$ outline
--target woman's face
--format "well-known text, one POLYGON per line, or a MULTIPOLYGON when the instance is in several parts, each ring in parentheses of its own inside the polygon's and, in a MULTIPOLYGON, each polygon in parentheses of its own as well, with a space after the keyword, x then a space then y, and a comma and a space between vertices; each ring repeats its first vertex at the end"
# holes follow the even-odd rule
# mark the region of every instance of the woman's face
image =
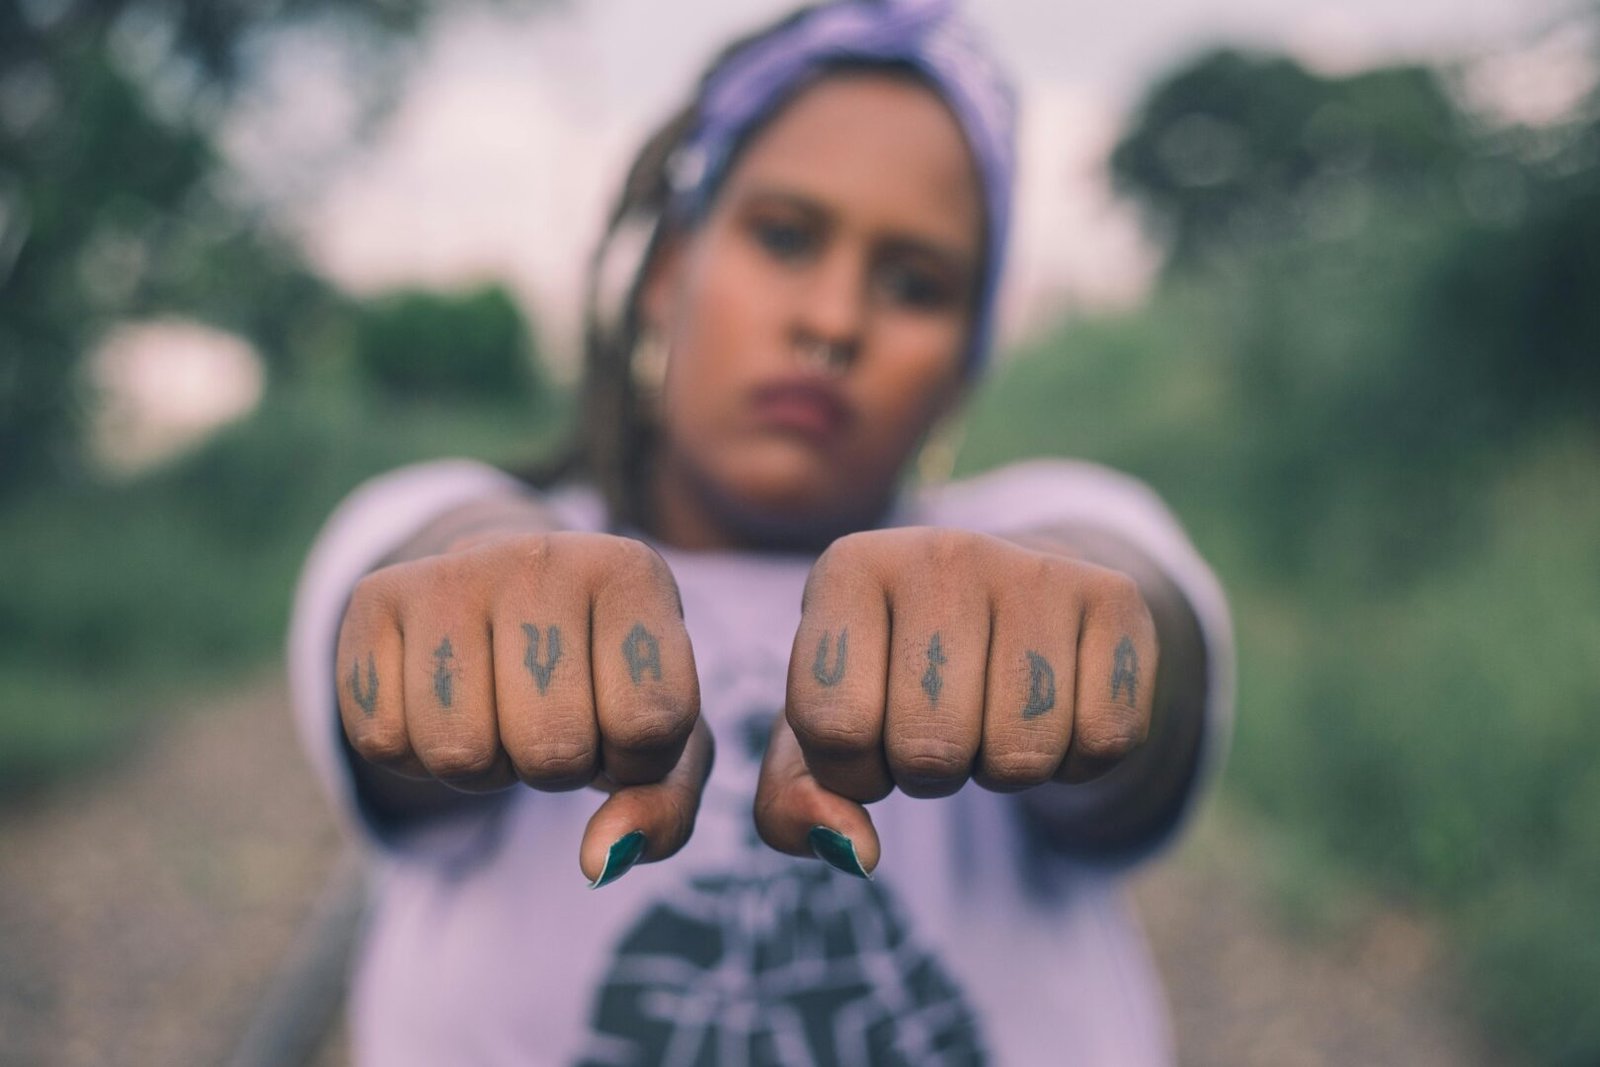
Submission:
POLYGON ((953 405, 961 391, 982 244, 982 207, 974 165, 955 119, 932 91, 908 79, 866 72, 835 75, 804 91, 746 145, 703 224, 671 244, 659 258, 643 292, 643 316, 669 347, 652 501, 659 536, 688 548, 818 543, 876 519, 892 493, 901 468, 933 422, 953 405))

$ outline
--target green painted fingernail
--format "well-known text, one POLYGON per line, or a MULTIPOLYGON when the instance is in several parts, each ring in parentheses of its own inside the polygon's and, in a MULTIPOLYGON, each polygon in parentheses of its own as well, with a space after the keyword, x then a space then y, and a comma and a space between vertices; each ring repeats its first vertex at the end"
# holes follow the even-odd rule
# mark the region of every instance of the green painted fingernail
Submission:
POLYGON ((589 888, 596 889, 609 884, 620 878, 632 868, 643 855, 646 844, 646 838, 644 832, 636 829, 620 838, 609 847, 605 863, 599 876, 590 884, 589 888))
POLYGON ((816 856, 839 871, 871 881, 871 876, 861 864, 852 841, 849 837, 826 826, 818 825, 811 829, 808 836, 811 849, 816 856))

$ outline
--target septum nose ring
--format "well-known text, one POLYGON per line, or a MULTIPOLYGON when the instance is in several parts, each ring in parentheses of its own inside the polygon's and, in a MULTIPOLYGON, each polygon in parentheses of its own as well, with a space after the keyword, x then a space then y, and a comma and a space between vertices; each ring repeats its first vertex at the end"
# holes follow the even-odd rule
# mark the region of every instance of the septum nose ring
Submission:
POLYGON ((845 369, 851 361, 852 353, 851 346, 819 339, 812 339, 797 342, 796 349, 799 361, 807 367, 832 373, 838 373, 845 369))

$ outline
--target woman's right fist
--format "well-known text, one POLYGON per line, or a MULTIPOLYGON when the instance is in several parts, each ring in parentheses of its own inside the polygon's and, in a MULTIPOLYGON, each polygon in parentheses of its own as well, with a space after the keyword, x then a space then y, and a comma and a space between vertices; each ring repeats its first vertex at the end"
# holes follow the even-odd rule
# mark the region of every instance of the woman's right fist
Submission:
POLYGON ((520 781, 541 790, 570 790, 592 784, 612 794, 591 819, 580 852, 580 866, 592 882, 610 881, 630 855, 650 862, 670 855, 687 842, 712 757, 710 735, 700 720, 698 682, 675 580, 661 557, 641 541, 602 534, 544 533, 502 538, 377 570, 357 584, 344 617, 337 653, 339 707, 345 732, 354 750, 370 762, 411 777, 432 778, 463 791, 494 790, 520 781))

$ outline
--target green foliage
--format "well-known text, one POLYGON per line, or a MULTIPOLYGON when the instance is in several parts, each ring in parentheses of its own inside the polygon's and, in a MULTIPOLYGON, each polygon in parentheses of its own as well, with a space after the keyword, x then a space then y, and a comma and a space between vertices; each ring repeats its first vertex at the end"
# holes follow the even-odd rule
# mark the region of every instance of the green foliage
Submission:
POLYGON ((1438 334, 1425 339, 1430 349, 1450 353, 1457 390, 1490 397, 1509 429, 1552 416, 1574 416, 1600 422, 1600 302, 1594 298, 1594 285, 1600 277, 1600 168, 1592 167, 1566 179, 1545 182, 1522 223, 1514 227, 1473 227, 1457 236, 1447 260, 1419 296, 1419 318, 1438 334))
POLYGON ((1519 226, 1492 231, 1465 225, 1456 214, 1377 209, 1363 230, 1344 239, 1283 241, 1171 279, 1137 312, 1072 322, 1019 357, 974 405, 962 468, 973 471, 1021 455, 1078 455, 1143 476, 1182 514, 1231 593, 1241 644, 1241 707, 1229 786, 1321 862, 1305 869, 1347 868, 1443 916, 1469 969, 1476 1011, 1541 1063, 1591 1063, 1600 1055, 1600 1025, 1589 994, 1600 982, 1600 846, 1594 752, 1600 749, 1600 567, 1600 425, 1577 400, 1577 378, 1529 368, 1528 335, 1556 354, 1580 350, 1593 312, 1541 300, 1540 289, 1563 277, 1600 281, 1578 227, 1545 221, 1583 203, 1548 198, 1519 226), (1519 248, 1508 263, 1461 264, 1462 247, 1519 248), (1476 304, 1440 300, 1465 278, 1494 277, 1476 304), (1500 375, 1509 371, 1539 387, 1521 391, 1500 375))
POLYGON ((392 398, 470 399, 524 404, 539 391, 531 334, 518 306, 502 286, 489 286, 454 295, 413 289, 387 295, 360 309, 354 329, 355 359, 366 380, 392 398))
POLYGON ((1594 1062, 1600 1038, 1590 992, 1600 980, 1600 925, 1591 902, 1600 898, 1600 864, 1594 818, 1600 790, 1591 755, 1600 744, 1600 668, 1592 654, 1600 635, 1600 580, 1592 547, 1600 541, 1600 473, 1593 436, 1554 438, 1523 463, 1509 463, 1486 479, 1487 510, 1477 548, 1415 583, 1401 588, 1308 583, 1300 594, 1236 583, 1245 668, 1234 786, 1338 865, 1351 865, 1445 916, 1470 969, 1479 1016, 1548 1063, 1594 1062))

